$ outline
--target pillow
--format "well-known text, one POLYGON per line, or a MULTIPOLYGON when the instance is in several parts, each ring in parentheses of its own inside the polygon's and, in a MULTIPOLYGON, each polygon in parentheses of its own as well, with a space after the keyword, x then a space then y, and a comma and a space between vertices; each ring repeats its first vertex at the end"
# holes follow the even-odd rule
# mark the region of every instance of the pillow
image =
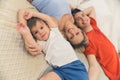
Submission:
POLYGON ((16 31, 17 17, 17 13, 18 9, 23 8, 30 8, 34 10, 35 10, 35 8, 29 4, 26 0, 1 0, 0 3, 0 38, 1 36, 0 43, 0 80, 35 80, 41 76, 44 72, 44 71, 48 70, 49 66, 44 59, 44 55, 42 54, 38 56, 34 57, 28 54, 24 47, 24 43, 22 38, 19 32, 16 31))
POLYGON ((90 0, 66 0, 75 7, 77 7, 82 4, 90 0))

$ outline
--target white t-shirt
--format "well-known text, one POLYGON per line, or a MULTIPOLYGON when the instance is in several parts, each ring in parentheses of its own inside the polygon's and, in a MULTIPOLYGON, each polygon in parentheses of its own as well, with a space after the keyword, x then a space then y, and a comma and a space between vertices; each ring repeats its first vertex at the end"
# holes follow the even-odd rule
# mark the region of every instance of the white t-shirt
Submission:
POLYGON ((68 41, 64 39, 64 38, 58 29, 59 28, 52 28, 50 32, 50 35, 48 40, 46 41, 41 41, 37 42, 41 44, 40 45, 43 47, 43 51, 46 55, 45 58, 48 62, 50 64, 53 66, 62 66, 66 64, 70 63, 76 60, 78 60, 78 59, 74 50, 68 41))

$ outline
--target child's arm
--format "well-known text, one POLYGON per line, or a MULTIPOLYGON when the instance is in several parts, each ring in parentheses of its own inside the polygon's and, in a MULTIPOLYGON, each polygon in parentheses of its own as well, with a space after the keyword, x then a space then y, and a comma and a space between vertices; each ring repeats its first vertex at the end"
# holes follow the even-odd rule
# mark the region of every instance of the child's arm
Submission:
MULTIPOLYGON (((86 15, 95 19, 96 19, 96 15, 95 10, 93 6, 89 7, 82 11, 86 14, 86 15)), ((75 7, 70 4, 69 7, 70 5, 71 10, 73 10, 77 8, 75 7)))
POLYGON ((88 7, 87 9, 83 10, 84 13, 90 17, 94 18, 95 19, 96 19, 96 15, 94 7, 88 7))
POLYGON ((40 18, 45 21, 46 21, 50 28, 51 27, 57 27, 58 25, 58 20, 54 17, 49 16, 45 14, 38 12, 33 11, 35 12, 31 11, 33 10, 27 9, 20 9, 18 12, 18 21, 24 24, 25 25, 27 25, 27 21, 26 20, 31 18, 32 17, 36 17, 40 18), (23 17, 23 15, 24 15, 24 16, 23 17))
POLYGON ((22 34, 25 44, 26 49, 33 55, 36 55, 41 53, 42 49, 35 41, 33 38, 33 37, 29 29, 26 24, 26 20, 24 18, 24 14, 23 10, 21 15, 20 13, 21 13, 21 10, 19 14, 18 17, 19 22, 22 22, 20 23, 18 23, 17 28, 18 31, 22 34))
POLYGON ((89 78, 89 80, 97 80, 99 74, 99 70, 98 63, 95 56, 93 55, 87 55, 87 58, 89 66, 88 72, 89 78))
POLYGON ((57 25, 50 16, 47 15, 39 12, 28 11, 29 14, 32 14, 32 17, 37 17, 43 20, 48 24, 50 28, 53 27, 57 27, 57 25))
POLYGON ((30 32, 29 28, 27 26, 26 16, 27 18, 29 14, 25 11, 28 9, 23 9, 25 10, 21 9, 18 11, 18 20, 19 24, 17 25, 17 29, 22 35, 25 42, 25 46, 29 53, 33 54, 31 55, 36 55, 41 53, 42 49, 35 41, 33 38, 32 34, 30 32))
POLYGON ((19 8, 18 15, 18 22, 24 24, 22 25, 27 26, 27 22, 25 18, 24 19, 25 11, 26 10, 20 9, 19 8))

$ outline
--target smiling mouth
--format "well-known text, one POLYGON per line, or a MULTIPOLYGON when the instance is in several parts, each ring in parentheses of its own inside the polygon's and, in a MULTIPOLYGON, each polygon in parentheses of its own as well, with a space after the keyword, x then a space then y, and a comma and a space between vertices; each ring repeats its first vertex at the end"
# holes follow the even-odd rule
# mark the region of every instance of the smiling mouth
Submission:
POLYGON ((87 24, 88 20, 86 20, 81 23, 83 24, 87 24))
POLYGON ((41 37, 42 38, 44 38, 46 34, 45 32, 41 37))

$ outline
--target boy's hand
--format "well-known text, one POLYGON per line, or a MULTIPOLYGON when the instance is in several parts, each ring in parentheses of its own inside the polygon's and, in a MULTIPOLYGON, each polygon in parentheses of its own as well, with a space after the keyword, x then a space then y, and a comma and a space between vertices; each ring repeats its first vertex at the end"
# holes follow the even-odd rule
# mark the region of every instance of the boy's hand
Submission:
POLYGON ((23 17, 25 17, 23 18, 27 20, 31 18, 32 18, 32 16, 33 12, 29 11, 25 11, 23 17))
POLYGON ((29 48, 28 46, 24 46, 26 47, 26 51, 27 49, 29 53, 34 56, 38 55, 44 52, 42 52, 42 48, 38 43, 37 46, 30 45, 32 46, 29 45, 29 48))
POLYGON ((30 32, 29 28, 22 23, 18 23, 17 26, 17 31, 21 33, 22 34, 24 34, 30 32))

